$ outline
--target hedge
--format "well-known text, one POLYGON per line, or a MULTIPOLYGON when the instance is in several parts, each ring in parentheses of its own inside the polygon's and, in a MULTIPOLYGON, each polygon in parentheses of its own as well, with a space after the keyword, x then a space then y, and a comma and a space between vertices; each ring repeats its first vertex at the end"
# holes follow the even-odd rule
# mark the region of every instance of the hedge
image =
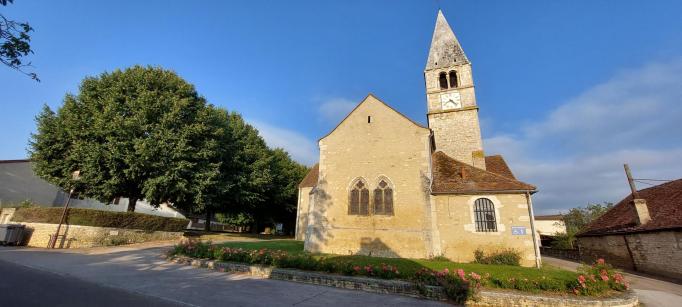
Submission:
MULTIPOLYGON (((122 212, 104 211, 91 209, 73 208, 69 208, 66 217, 65 224, 74 225, 121 228, 128 229, 138 229, 148 231, 164 231, 177 232, 185 230, 189 222, 188 219, 164 217, 131 212, 122 212)), ((58 224, 61 218, 63 210, 62 208, 55 208, 36 207, 32 208, 18 208, 12 217, 12 221, 17 222, 58 224)))

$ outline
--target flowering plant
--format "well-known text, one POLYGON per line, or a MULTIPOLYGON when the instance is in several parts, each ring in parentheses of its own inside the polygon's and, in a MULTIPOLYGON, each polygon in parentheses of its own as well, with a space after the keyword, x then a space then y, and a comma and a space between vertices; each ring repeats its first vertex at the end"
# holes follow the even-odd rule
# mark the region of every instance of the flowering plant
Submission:
POLYGON ((599 258, 594 264, 581 266, 578 270, 579 275, 577 279, 577 285, 573 290, 574 293, 578 295, 593 295, 602 293, 608 290, 624 291, 629 289, 629 282, 625 280, 622 274, 613 269, 611 265, 607 264, 604 259, 599 258))

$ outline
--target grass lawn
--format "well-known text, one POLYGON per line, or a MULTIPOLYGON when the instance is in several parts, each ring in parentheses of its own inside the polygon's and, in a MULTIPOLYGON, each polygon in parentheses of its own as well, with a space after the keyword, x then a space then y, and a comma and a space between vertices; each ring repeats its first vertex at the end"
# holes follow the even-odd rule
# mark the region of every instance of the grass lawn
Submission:
MULTIPOLYGON (((488 273, 492 276, 503 279, 514 278, 520 279, 524 278, 533 279, 538 279, 543 277, 557 281, 574 281, 577 277, 577 273, 550 266, 545 266, 540 269, 523 267, 500 265, 488 265, 469 263, 458 263, 447 261, 440 261, 424 259, 386 258, 352 255, 354 256, 342 255, 320 254, 315 257, 328 259, 341 262, 351 262, 360 266, 369 265, 380 265, 384 263, 388 265, 395 265, 403 276, 408 276, 423 268, 437 270, 441 270, 447 268, 451 271, 462 269, 468 272, 475 272, 482 275, 488 273)), ((251 242, 229 242, 220 244, 220 246, 255 250, 263 248, 271 250, 282 250, 290 253, 303 253, 303 242, 292 240, 269 240, 271 241, 251 242)))

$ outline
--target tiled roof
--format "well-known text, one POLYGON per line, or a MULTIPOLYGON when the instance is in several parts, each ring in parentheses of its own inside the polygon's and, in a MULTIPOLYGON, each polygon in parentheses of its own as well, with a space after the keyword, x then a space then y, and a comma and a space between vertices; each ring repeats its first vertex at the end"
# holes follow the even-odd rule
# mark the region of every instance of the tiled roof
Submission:
POLYGON ((467 193, 486 192, 525 191, 535 191, 536 187, 496 173, 477 168, 449 157, 444 153, 439 151, 432 154, 433 176, 432 193, 459 194, 467 193))
POLYGON ((317 185, 319 173, 319 164, 315 164, 309 171, 300 183, 298 187, 300 188, 309 187, 313 187, 317 185))
POLYGON ((563 220, 563 215, 559 214, 555 214, 557 215, 537 215, 533 218, 536 220, 546 220, 550 221, 557 220, 563 220))
POLYGON ((495 173, 509 178, 516 179, 503 157, 500 155, 494 155, 492 156, 486 156, 485 159, 486 170, 495 173))
POLYGON ((636 220, 636 212, 634 208, 632 194, 626 197, 596 220, 589 224, 584 231, 579 234, 579 236, 590 236, 659 230, 679 228, 682 228, 682 179, 678 179, 670 182, 638 191, 639 198, 645 199, 651 219, 648 223, 641 225, 637 225, 636 220))

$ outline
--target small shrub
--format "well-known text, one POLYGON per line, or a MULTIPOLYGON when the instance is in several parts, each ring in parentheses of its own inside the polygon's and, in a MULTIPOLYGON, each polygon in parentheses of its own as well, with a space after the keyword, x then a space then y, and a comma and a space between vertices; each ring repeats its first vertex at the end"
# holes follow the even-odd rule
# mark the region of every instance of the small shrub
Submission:
POLYGON ((412 279, 418 286, 421 292, 425 285, 442 286, 447 296, 457 304, 462 304, 470 299, 476 299, 482 285, 483 281, 481 276, 473 272, 466 274, 464 270, 459 269, 454 272, 450 272, 447 268, 441 271, 436 271, 423 268, 416 272, 412 279))
POLYGON ((438 255, 438 256, 433 257, 429 260, 438 261, 445 261, 450 262, 451 260, 446 257, 442 255, 438 255))
POLYGON ((504 250, 495 252, 486 256, 483 251, 478 248, 474 253, 475 263, 484 264, 505 265, 520 266, 521 255, 518 251, 511 249, 504 250))

